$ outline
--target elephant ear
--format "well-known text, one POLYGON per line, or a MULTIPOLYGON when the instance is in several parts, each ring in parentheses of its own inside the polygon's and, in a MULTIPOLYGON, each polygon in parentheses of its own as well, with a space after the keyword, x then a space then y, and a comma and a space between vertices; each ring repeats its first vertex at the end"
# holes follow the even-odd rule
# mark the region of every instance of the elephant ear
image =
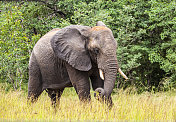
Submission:
POLYGON ((88 29, 90 29, 90 27, 86 26, 77 26, 72 25, 64 28, 57 32, 52 39, 51 42, 52 47, 55 53, 60 59, 64 60, 70 64, 73 67, 77 69, 82 71, 86 71, 90 70, 92 66, 88 51, 87 51, 85 46, 86 42, 86 36, 88 33, 88 29))
POLYGON ((102 26, 107 27, 102 21, 98 21, 96 25, 97 26, 102 26))

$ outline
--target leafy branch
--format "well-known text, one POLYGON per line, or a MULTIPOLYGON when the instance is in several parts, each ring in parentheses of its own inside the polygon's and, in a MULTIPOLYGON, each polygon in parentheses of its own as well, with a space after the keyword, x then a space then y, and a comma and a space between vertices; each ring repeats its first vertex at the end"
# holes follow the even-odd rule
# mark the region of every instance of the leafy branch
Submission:
POLYGON ((38 2, 40 2, 44 4, 44 5, 52 10, 53 10, 53 11, 57 16, 59 14, 63 19, 66 15, 66 14, 58 9, 56 3, 60 1, 56 0, 54 0, 53 3, 48 2, 48 0, 42 1, 44 0, 38 0, 38 2))

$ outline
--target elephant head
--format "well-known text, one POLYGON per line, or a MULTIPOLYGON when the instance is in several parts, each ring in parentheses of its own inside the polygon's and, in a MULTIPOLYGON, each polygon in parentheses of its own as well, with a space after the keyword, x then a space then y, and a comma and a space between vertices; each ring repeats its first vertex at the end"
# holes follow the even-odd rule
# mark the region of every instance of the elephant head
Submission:
POLYGON ((99 21, 96 26, 90 29, 91 36, 90 34, 87 46, 90 54, 90 55, 93 60, 93 61, 97 63, 99 69, 99 73, 102 80, 104 80, 104 89, 102 88, 97 88, 95 91, 99 92, 100 96, 104 96, 106 100, 110 99, 110 96, 114 87, 115 84, 117 71, 126 79, 128 79, 126 75, 123 73, 119 67, 116 54, 117 47, 117 43, 113 36, 112 32, 103 22, 99 21))
POLYGON ((99 70, 100 76, 104 82, 104 86, 103 88, 99 88, 95 91, 99 91, 100 94, 107 100, 109 99, 115 84, 117 72, 118 70, 122 76, 126 79, 127 79, 126 75, 122 72, 118 65, 116 53, 117 45, 117 43, 113 36, 112 32, 103 22, 99 21, 95 27, 82 26, 76 25, 69 26, 64 28, 60 31, 58 31, 51 41, 52 46, 54 51, 57 56, 68 63, 73 67, 78 70, 83 71, 89 71, 92 67, 93 64, 96 64, 99 70))

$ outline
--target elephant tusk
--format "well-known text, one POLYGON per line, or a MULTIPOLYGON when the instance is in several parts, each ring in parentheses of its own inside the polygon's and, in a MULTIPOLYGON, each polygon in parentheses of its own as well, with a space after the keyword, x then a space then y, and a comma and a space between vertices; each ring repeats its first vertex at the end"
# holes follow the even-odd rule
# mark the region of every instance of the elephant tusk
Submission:
POLYGON ((119 67, 118 71, 127 81, 128 79, 128 77, 124 74, 120 68, 119 67))
POLYGON ((102 70, 100 68, 99 71, 100 77, 103 81, 104 79, 104 75, 102 70))

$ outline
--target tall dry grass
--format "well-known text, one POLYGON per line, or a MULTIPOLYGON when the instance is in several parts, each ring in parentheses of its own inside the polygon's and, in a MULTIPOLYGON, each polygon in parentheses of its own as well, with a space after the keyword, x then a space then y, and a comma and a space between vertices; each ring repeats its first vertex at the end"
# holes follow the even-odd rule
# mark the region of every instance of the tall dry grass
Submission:
POLYGON ((73 90, 66 89, 62 97, 61 96, 60 106, 55 109, 51 107, 51 102, 49 98, 45 92, 40 96, 38 101, 36 103, 32 104, 27 103, 27 99, 26 101, 27 94, 19 91, 5 93, 4 91, 0 90, 0 116, 1 120, 25 120, 32 121, 30 120, 37 121, 35 120, 43 121, 71 120, 115 120, 113 121, 120 120, 165 120, 176 121, 176 95, 172 93, 160 93, 154 94, 148 93, 144 93, 140 95, 136 94, 130 94, 123 91, 119 91, 118 94, 113 95, 114 107, 109 111, 106 106, 100 103, 92 97, 92 102, 84 105, 80 103, 76 94, 73 90))

